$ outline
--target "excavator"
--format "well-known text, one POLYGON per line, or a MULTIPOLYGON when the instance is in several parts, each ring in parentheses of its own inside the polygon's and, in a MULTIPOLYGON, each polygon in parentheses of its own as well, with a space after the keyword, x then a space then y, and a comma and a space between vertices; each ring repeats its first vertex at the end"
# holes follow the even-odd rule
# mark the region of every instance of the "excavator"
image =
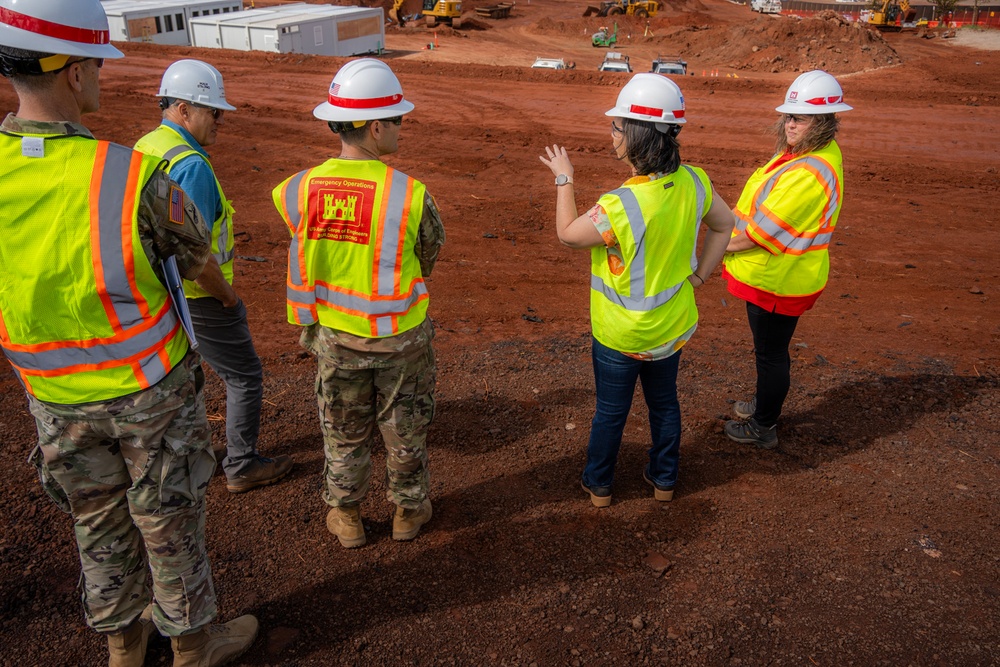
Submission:
POLYGON ((882 32, 897 32, 901 30, 901 24, 912 21, 917 12, 911 8, 908 0, 872 0, 871 11, 867 23, 882 32))
MULTIPOLYGON (((457 30, 461 25, 462 4, 460 0, 422 0, 422 9, 421 13, 428 27, 434 27, 438 22, 449 24, 457 30)), ((394 0, 393 6, 388 13, 390 18, 401 27, 405 26, 406 20, 404 13, 404 6, 408 0, 394 0)))
POLYGON ((588 6, 583 14, 584 18, 595 15, 600 17, 622 15, 634 16, 638 18, 648 18, 656 15, 660 3, 656 0, 603 0, 599 6, 588 6))

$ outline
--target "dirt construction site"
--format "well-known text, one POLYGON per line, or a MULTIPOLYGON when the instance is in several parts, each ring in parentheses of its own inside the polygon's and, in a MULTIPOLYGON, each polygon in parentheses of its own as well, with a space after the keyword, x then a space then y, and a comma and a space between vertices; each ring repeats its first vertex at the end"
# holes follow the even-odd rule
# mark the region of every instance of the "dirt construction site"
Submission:
MULTIPOLYGON (((202 58, 221 69, 233 105, 210 152, 217 175, 236 208, 236 291, 245 300, 265 376, 261 453, 292 456, 297 464, 287 481, 243 495, 228 494, 220 472, 208 488, 208 541, 222 621, 249 612, 261 619, 261 637, 236 664, 261 666, 392 665, 890 665, 1000 665, 1000 270, 992 253, 1000 246, 1000 175, 995 128, 1000 126, 1000 52, 996 35, 965 28, 954 35, 882 34, 826 14, 807 19, 759 15, 722 0, 681 0, 648 19, 583 17, 586 1, 519 0, 508 18, 491 21, 469 10, 461 28, 386 27, 386 59, 417 109, 404 118, 399 150, 385 161, 424 182, 438 202, 449 236, 429 284, 438 365, 437 410, 429 440, 434 518, 412 543, 391 540, 392 506, 385 500, 384 453, 376 450, 372 490, 362 508, 369 544, 346 551, 326 529, 321 487, 323 452, 314 393, 315 360, 298 346, 298 329, 285 322, 284 289, 288 233, 271 205, 270 190, 287 176, 339 153, 339 141, 311 112, 346 59, 130 44, 101 70, 101 110, 84 120, 97 137, 131 145, 160 121, 155 94, 165 66, 180 58, 202 58), (597 71, 606 50, 591 47, 591 34, 617 19, 618 50, 641 72, 662 52, 683 55, 690 73, 681 79, 689 121, 680 135, 683 162, 704 167, 721 196, 732 206, 750 174, 772 155, 774 110, 797 73, 819 67, 837 75, 854 110, 841 116, 845 204, 831 245, 831 281, 814 309, 802 317, 792 345, 792 385, 773 452, 731 442, 721 432, 733 402, 754 392, 753 352, 744 304, 728 294, 718 271, 698 293, 699 330, 682 355, 678 382, 683 418, 680 478, 673 503, 656 503, 642 477, 649 428, 639 394, 626 430, 610 508, 595 509, 578 486, 595 399, 590 354, 588 253, 565 248, 556 240, 554 179, 537 157, 551 144, 566 145, 574 162, 577 203, 582 211, 630 176, 612 154, 608 110, 630 75, 597 71), (536 57, 562 58, 576 68, 556 71, 529 68, 536 57)), ((46 497, 27 459, 36 435, 21 387, 8 367, 0 377, 0 464, 7 472, 0 499, 0 667, 106 665, 105 641, 85 625, 78 590, 79 566, 70 520, 46 497)), ((224 446, 224 385, 209 371, 205 393, 216 446, 224 446)), ((169 642, 153 641, 145 664, 170 665, 169 642)), ((18 108, 10 85, 1 83, 0 109, 18 108)))

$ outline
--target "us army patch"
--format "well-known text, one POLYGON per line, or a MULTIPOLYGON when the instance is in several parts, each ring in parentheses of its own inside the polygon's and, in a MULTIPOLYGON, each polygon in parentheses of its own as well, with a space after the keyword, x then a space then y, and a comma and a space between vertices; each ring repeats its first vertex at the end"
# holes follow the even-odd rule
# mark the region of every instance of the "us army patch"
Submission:
POLYGON ((183 225, 184 223, 184 198, 183 191, 179 188, 172 185, 170 189, 170 207, 169 218, 170 222, 183 225))

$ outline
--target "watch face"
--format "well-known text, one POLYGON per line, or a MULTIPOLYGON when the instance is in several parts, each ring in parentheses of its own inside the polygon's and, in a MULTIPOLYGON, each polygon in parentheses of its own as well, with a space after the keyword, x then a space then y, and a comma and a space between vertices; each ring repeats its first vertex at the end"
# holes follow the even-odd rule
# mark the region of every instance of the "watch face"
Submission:
POLYGON ((557 186, 558 185, 562 185, 567 183, 568 181, 568 176, 564 174, 559 174, 556 178, 555 182, 557 186))

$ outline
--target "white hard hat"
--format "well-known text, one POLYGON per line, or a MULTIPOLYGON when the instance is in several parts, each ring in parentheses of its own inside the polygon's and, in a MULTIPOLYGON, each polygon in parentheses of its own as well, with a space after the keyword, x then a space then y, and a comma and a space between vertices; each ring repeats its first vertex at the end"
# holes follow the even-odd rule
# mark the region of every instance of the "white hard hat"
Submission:
POLYGON ((777 112, 795 115, 818 115, 849 111, 854 108, 843 102, 843 91, 837 80, 830 74, 821 70, 814 70, 802 74, 796 78, 786 92, 784 104, 776 108, 777 112))
POLYGON ((667 77, 653 73, 638 73, 620 90, 615 107, 605 113, 606 116, 627 118, 654 123, 659 131, 666 132, 669 125, 678 125, 686 123, 684 98, 679 86, 667 77))
POLYGON ((0 46, 51 54, 89 58, 121 58, 125 55, 111 44, 107 17, 100 0, 0 0, 0 46))
POLYGON ((362 58, 347 63, 337 73, 330 84, 328 101, 317 105, 312 113, 318 119, 338 122, 363 121, 390 118, 408 113, 414 109, 414 105, 403 99, 402 88, 396 76, 384 62, 370 58, 362 58))
POLYGON ((164 73, 158 95, 162 97, 183 100, 207 107, 232 111, 237 109, 226 101, 222 75, 213 65, 197 60, 186 59, 172 63, 164 73))

